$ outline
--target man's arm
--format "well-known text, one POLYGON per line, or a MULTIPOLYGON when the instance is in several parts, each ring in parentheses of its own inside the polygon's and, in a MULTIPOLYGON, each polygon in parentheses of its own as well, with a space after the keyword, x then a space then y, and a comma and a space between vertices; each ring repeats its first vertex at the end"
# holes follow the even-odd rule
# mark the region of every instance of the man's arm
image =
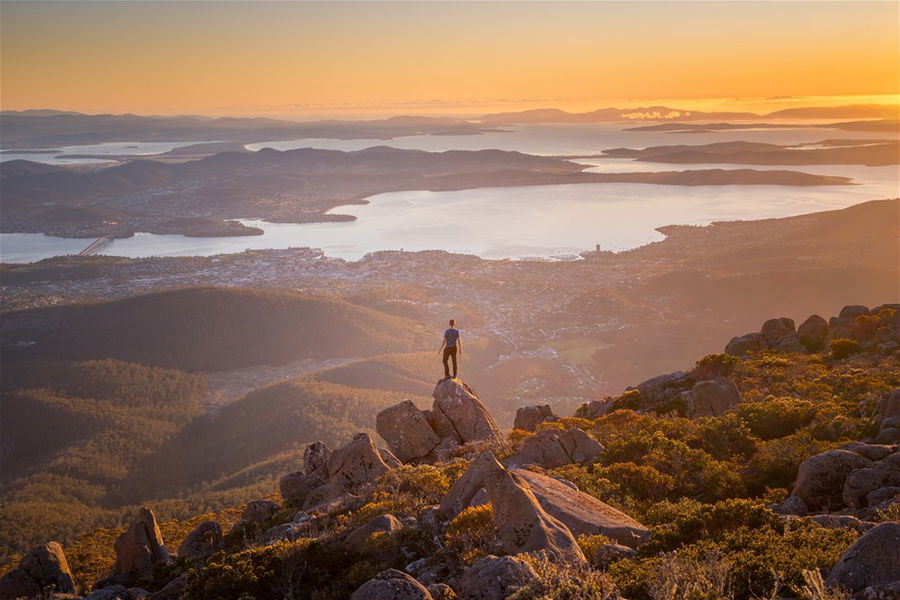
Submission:
POLYGON ((460 354, 461 355, 463 351, 461 339, 461 335, 459 335, 457 339, 457 348, 458 354, 460 354))
POLYGON ((442 340, 441 345, 438 351, 439 354, 442 353, 446 343, 446 338, 445 336, 442 340))

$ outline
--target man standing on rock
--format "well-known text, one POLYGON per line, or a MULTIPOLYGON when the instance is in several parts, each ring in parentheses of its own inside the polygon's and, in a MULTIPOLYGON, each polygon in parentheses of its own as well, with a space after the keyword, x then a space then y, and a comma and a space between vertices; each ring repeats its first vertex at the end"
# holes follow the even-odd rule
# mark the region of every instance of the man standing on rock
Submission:
POLYGON ((443 361, 445 380, 451 377, 448 363, 448 359, 452 359, 453 371, 452 377, 457 378, 457 354, 462 355, 462 348, 459 330, 455 328, 456 323, 454 319, 450 319, 449 323, 449 327, 444 333, 442 344, 438 352, 439 354, 443 353, 443 361))

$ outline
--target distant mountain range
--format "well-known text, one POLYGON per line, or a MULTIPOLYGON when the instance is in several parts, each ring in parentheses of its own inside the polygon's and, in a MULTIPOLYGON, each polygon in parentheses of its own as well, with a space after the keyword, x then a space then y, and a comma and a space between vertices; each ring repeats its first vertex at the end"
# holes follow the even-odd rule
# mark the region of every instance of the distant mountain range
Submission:
POLYGON ((900 107, 893 105, 864 105, 860 104, 829 107, 801 107, 781 110, 765 114, 746 112, 716 112, 694 111, 664 106, 656 106, 625 108, 605 108, 583 113, 573 113, 555 108, 536 109, 516 112, 504 112, 486 115, 480 119, 481 124, 494 125, 525 123, 583 123, 637 121, 705 121, 728 120, 791 119, 888 119, 896 120, 900 114, 900 107))

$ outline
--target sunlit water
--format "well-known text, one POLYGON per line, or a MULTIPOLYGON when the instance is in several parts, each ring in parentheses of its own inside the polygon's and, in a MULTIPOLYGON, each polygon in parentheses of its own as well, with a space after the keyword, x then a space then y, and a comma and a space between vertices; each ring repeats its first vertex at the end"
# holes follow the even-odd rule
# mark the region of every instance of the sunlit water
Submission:
MULTIPOLYGON (((478 189, 447 192, 408 191, 380 194, 369 198, 369 204, 338 207, 330 212, 357 216, 357 221, 336 223, 275 224, 251 220, 243 222, 264 228, 265 235, 252 237, 200 238, 142 233, 107 245, 99 253, 134 257, 208 255, 266 248, 317 247, 330 256, 355 260, 372 251, 437 249, 475 254, 487 258, 556 257, 595 248, 623 251, 663 238, 654 228, 670 224, 703 224, 723 220, 781 217, 850 206, 868 200, 900 196, 898 167, 818 166, 675 165, 595 158, 576 160, 599 172, 629 172, 721 168, 784 169, 852 177, 859 185, 802 187, 784 186, 680 186, 637 184, 578 184, 478 189)), ((834 138, 894 138, 898 135, 811 129, 730 131, 696 134, 622 132, 617 126, 605 125, 544 125, 517 127, 512 131, 474 136, 414 136, 392 140, 305 140, 247 146, 287 148, 308 146, 352 150, 381 145, 428 150, 499 148, 546 155, 596 154, 601 149, 741 140, 791 144, 834 138)), ((39 234, 0 234, 0 256, 4 262, 29 262, 61 254, 80 252, 92 240, 56 238, 39 234)))

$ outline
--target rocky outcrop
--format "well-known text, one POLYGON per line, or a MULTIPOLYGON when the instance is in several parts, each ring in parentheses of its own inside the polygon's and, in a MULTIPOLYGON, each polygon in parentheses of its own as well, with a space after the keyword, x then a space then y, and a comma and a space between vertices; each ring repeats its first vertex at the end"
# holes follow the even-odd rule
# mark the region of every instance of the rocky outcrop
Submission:
POLYGON ((327 461, 328 486, 332 493, 330 497, 334 497, 344 493, 355 493, 363 486, 372 482, 391 469, 375 445, 371 437, 365 433, 357 433, 351 442, 333 452, 327 461))
POLYGON ((497 557, 489 555, 478 560, 466 571, 461 579, 458 592, 460 600, 502 600, 518 587, 526 585, 530 582, 537 580, 537 574, 529 564, 520 558, 512 556, 497 557))
POLYGON ((829 329, 828 322, 821 316, 814 314, 807 318, 797 329, 797 335, 800 341, 807 350, 811 352, 817 352, 824 349, 828 335, 829 329))
POLYGON ((895 497, 894 489, 900 490, 900 446, 883 445, 851 442, 841 448, 824 452, 809 458, 801 464, 791 495, 780 508, 780 512, 799 515, 819 511, 835 511, 843 509, 872 509, 895 497))
POLYGON ((567 526, 573 535, 577 537, 583 534, 592 535, 602 534, 621 544, 635 549, 650 538, 651 533, 648 528, 624 513, 604 503, 598 499, 554 478, 522 469, 515 469, 514 473, 526 483, 544 510, 567 526))
POLYGON ((493 508, 493 519, 504 549, 509 554, 545 552, 556 560, 580 565, 586 561, 571 532, 563 523, 544 510, 526 482, 519 476, 503 467, 490 452, 485 452, 473 461, 464 475, 457 480, 441 504, 441 513, 449 519, 468 506, 479 491, 484 489, 493 508))
POLYGON ((47 593, 52 592, 72 594, 76 591, 73 577, 62 548, 58 542, 50 542, 31 550, 21 559, 17 567, 9 571, 0 578, 0 599, 31 598, 43 598, 47 593))
POLYGON ((765 322, 759 333, 749 333, 732 339, 724 349, 727 354, 742 356, 754 351, 771 350, 786 352, 818 352, 827 349, 830 341, 838 339, 851 339, 859 342, 862 347, 879 351, 884 354, 895 352, 900 348, 900 304, 886 304, 869 309, 861 305, 845 306, 837 317, 832 317, 827 321, 819 315, 811 315, 794 331, 794 321, 786 317, 771 319, 765 322))
POLYGON ((221 527, 216 521, 206 521, 197 526, 182 542, 179 546, 177 551, 178 557, 201 557, 206 556, 215 552, 223 546, 223 536, 221 527))
POLYGON ((407 462, 426 457, 437 447, 441 440, 430 426, 424 413, 420 410, 408 399, 400 403, 379 412, 376 418, 376 430, 400 461, 407 462))
POLYGON ((870 466, 873 462, 857 453, 842 449, 823 452, 810 458, 801 463, 791 495, 800 498, 809 510, 833 510, 843 506, 843 486, 849 474, 855 470, 870 466))
POLYGON ((540 405, 526 406, 518 408, 516 414, 513 428, 531 432, 535 431, 538 425, 546 420, 551 420, 555 419, 551 406, 547 404, 540 405))
POLYGON ((241 520, 249 522, 264 523, 277 513, 280 507, 277 502, 266 500, 256 500, 249 502, 242 514, 241 520))
POLYGON ((316 441, 309 444, 304 451, 304 460, 303 473, 309 475, 319 473, 325 469, 332 453, 325 443, 320 441, 316 441))
POLYGON ((344 546, 350 550, 356 552, 362 552, 366 543, 373 534, 380 533, 392 533, 401 530, 403 527, 402 523, 394 516, 390 514, 386 514, 374 518, 367 522, 350 533, 344 540, 344 546))
POLYGON ((170 556, 166 548, 154 514, 150 509, 145 507, 140 510, 139 518, 123 533, 119 536, 115 543, 116 559, 112 577, 106 581, 110 584, 132 585, 140 578, 149 574, 156 563, 170 561, 170 556))
POLYGON ((474 391, 460 379, 447 379, 439 382, 433 391, 434 403, 428 419, 435 433, 441 438, 450 438, 461 444, 473 442, 502 442, 502 437, 495 422, 474 391))
POLYGON ((586 464, 598 456, 603 450, 602 445, 582 430, 577 428, 571 428, 567 430, 545 430, 525 439, 518 451, 506 461, 508 465, 514 465, 518 466, 530 464, 537 465, 545 469, 551 469, 574 463, 586 464))
POLYGON ((185 538, 178 547, 178 556, 187 556, 194 557, 207 556, 221 548, 223 543, 222 532, 222 527, 214 521, 204 521, 185 538))
POLYGON ((886 522, 878 525, 863 535, 842 554, 827 576, 826 584, 830 586, 839 586, 850 592, 858 592, 870 587, 877 587, 900 583, 900 523, 886 522))
POLYGON ((741 402, 742 398, 739 390, 735 383, 729 379, 721 377, 710 380, 697 382, 692 388, 688 401, 688 414, 693 417, 704 416, 719 416, 735 405, 741 402))
POLYGON ((875 441, 882 444, 896 443, 900 443, 900 389, 896 389, 882 396, 878 403, 877 408, 876 424, 878 431, 875 441))
POLYGON ((332 452, 323 442, 317 441, 308 445, 304 452, 304 463, 302 469, 283 476, 279 482, 279 491, 286 504, 297 506, 304 506, 308 496, 314 491, 327 483, 327 464, 332 452))
POLYGON ((349 600, 433 600, 427 588, 410 576, 395 569, 389 569, 380 573, 357 589, 351 596, 349 600))

